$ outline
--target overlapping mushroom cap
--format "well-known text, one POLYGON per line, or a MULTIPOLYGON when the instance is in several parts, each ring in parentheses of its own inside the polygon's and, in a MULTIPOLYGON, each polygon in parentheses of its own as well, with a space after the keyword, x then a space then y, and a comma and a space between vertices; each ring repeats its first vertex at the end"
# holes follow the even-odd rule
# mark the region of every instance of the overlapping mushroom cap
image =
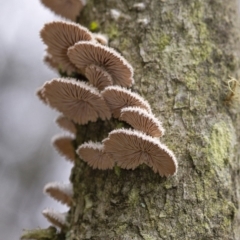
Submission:
POLYGON ((141 131, 153 137, 161 137, 164 133, 165 131, 160 121, 151 113, 149 113, 145 110, 138 107, 126 107, 121 110, 121 114, 119 119, 126 122, 131 125, 134 129, 141 131))
POLYGON ((58 201, 69 206, 71 206, 72 202, 72 197, 73 193, 72 184, 65 184, 57 182, 53 182, 46 184, 43 191, 45 193, 53 198, 58 201))
POLYGON ((102 45, 98 43, 82 41, 77 43, 73 46, 68 49, 68 55, 71 62, 75 64, 76 67, 85 72, 86 67, 91 65, 95 65, 102 68, 102 70, 106 72, 111 75, 114 84, 119 85, 125 87, 129 87, 134 83, 133 76, 133 70, 131 65, 117 52, 113 49, 102 45))
POLYGON ((41 0, 44 5, 49 8, 55 13, 61 16, 69 19, 73 21, 75 21, 80 12, 85 4, 85 1, 79 0, 41 0))
POLYGON ((114 117, 117 118, 121 115, 120 114, 122 108, 130 106, 134 107, 139 107, 146 110, 146 111, 151 113, 151 109, 149 103, 136 93, 131 92, 131 91, 121 87, 117 86, 111 86, 106 88, 101 92, 101 93, 107 104, 113 114, 114 117))
POLYGON ((79 124, 87 124, 89 121, 96 122, 99 116, 103 120, 111 118, 111 113, 104 100, 99 93, 97 89, 83 82, 72 80, 74 79, 54 79, 45 83, 43 87, 43 94, 47 101, 50 106, 56 109, 70 119, 79 124))
POLYGON ((177 163, 176 159, 174 155, 165 145, 161 143, 157 140, 145 134, 135 130, 121 129, 117 129, 110 132, 108 137, 103 141, 104 145, 104 151, 112 157, 120 167, 127 169, 134 169, 141 164, 144 163, 151 167, 153 171, 158 173, 162 176, 170 176, 175 174, 177 170, 177 163))
POLYGON ((44 60, 48 60, 50 66, 54 67, 58 65, 62 71, 66 71, 69 74, 74 71, 78 71, 74 64, 68 59, 67 52, 68 48, 72 46, 76 43, 80 41, 89 41, 93 40, 93 36, 88 30, 88 29, 78 24, 69 22, 59 21, 55 21, 57 22, 53 22, 45 24, 44 28, 40 31, 40 35, 43 41, 47 46, 48 58, 44 60))
POLYGON ((75 150, 73 146, 73 142, 74 138, 70 136, 61 135, 57 135, 52 139, 52 143, 53 145, 60 155, 64 156, 66 159, 72 162, 76 161, 75 160, 75 150))
POLYGON ((102 169, 100 170, 112 169, 114 166, 114 162, 110 156, 104 152, 103 145, 100 143, 94 143, 90 141, 90 142, 80 145, 78 149, 77 148, 77 152, 81 158, 83 160, 89 164, 93 169, 102 169))
POLYGON ((58 228, 63 228, 67 225, 66 221, 66 217, 67 213, 61 213, 56 211, 52 209, 44 209, 42 213, 45 218, 52 224, 55 226, 60 227, 58 228))
POLYGON ((55 120, 59 127, 70 132, 71 133, 75 135, 77 131, 77 130, 74 124, 70 119, 63 115, 59 115, 61 116, 58 116, 56 120, 55 120))

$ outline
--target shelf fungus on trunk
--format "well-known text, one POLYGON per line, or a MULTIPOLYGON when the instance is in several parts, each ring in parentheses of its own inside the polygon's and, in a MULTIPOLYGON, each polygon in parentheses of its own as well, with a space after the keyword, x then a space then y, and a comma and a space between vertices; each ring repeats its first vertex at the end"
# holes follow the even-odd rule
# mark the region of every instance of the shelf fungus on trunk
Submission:
POLYGON ((78 24, 70 22, 60 21, 54 21, 46 24, 40 32, 40 35, 43 41, 47 46, 46 52, 47 52, 49 66, 53 67, 58 66, 63 72, 67 72, 67 74, 71 74, 73 72, 79 72, 75 66, 69 59, 67 55, 68 48, 72 46, 76 43, 80 41, 90 41, 94 40, 94 38, 90 31, 86 28, 78 24))
POLYGON ((139 165, 144 163, 152 168, 155 173, 159 173, 161 177, 166 176, 166 177, 176 174, 178 165, 175 157, 172 151, 167 148, 166 146, 156 139, 149 136, 141 132, 136 130, 124 129, 117 129, 110 132, 108 138, 103 140, 104 146, 104 151, 112 157, 117 164, 119 166, 126 169, 136 169, 139 165))
POLYGON ((126 59, 113 49, 109 47, 101 45, 102 44, 87 41, 83 41, 77 43, 73 46, 68 49, 68 55, 71 62, 79 69, 84 72, 87 67, 91 65, 95 65, 102 68, 102 70, 106 72, 111 75, 114 85, 119 85, 125 87, 130 87, 134 83, 133 76, 133 70, 132 66, 128 63, 126 59))
POLYGON ((111 75, 106 71, 102 69, 102 68, 95 65, 89 65, 91 66, 87 66, 85 70, 85 75, 87 79, 88 79, 90 84, 91 84, 99 90, 102 90, 107 87, 113 85, 113 83, 111 75))
POLYGON ((56 119, 55 121, 59 127, 71 133, 75 136, 77 132, 76 126, 75 125, 72 120, 71 120, 65 116, 63 115, 59 115, 56 119))
POLYGON ((95 143, 91 141, 78 146, 77 152, 81 159, 86 162, 90 166, 94 169, 98 169, 102 170, 111 169, 113 168, 115 163, 114 162, 112 158, 107 154, 104 152, 104 148, 102 144, 100 143, 95 143))
POLYGON ((162 137, 165 131, 160 121, 151 113, 149 113, 145 110, 138 107, 124 107, 126 108, 122 108, 121 113, 119 120, 127 122, 130 125, 135 129, 143 132, 153 137, 162 137))
POLYGON ((82 0, 41 0, 42 3, 56 14, 68 19, 73 20, 71 21, 76 21, 77 16, 78 16, 85 4, 85 0, 84 1, 82 0))
POLYGON ((63 156, 67 160, 71 162, 74 162, 76 157, 75 150, 73 144, 74 138, 71 136, 61 135, 57 135, 52 139, 52 143, 55 148, 59 154, 63 156))
POLYGON ((147 112, 151 113, 151 108, 148 102, 141 97, 141 96, 136 93, 130 91, 130 90, 117 86, 112 86, 105 88, 101 93, 111 111, 113 115, 113 117, 118 118, 120 117, 120 113, 122 108, 130 106, 135 107, 139 107, 146 110, 147 112))
POLYGON ((43 192, 56 200, 60 202, 69 206, 73 205, 72 204, 73 188, 71 183, 65 184, 57 182, 52 182, 47 184, 46 184, 43 190, 43 192))
POLYGON ((66 221, 66 219, 67 213, 61 213, 56 211, 52 209, 46 209, 42 211, 43 216, 52 224, 55 226, 56 226, 62 229, 63 228, 67 226, 68 225, 66 221))
POLYGON ((109 109, 104 100, 96 88, 93 87, 84 82, 76 81, 73 79, 61 79, 54 79, 45 83, 43 87, 43 94, 46 98, 49 105, 63 114, 70 119, 79 124, 87 124, 89 121, 96 122, 99 117, 103 120, 110 119, 111 113, 109 109))

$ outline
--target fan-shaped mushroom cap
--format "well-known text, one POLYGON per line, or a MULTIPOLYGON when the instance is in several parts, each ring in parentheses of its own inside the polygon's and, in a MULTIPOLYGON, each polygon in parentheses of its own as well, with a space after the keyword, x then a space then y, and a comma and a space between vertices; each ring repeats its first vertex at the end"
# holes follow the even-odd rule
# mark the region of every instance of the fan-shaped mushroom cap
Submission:
POLYGON ((103 145, 100 143, 94 143, 90 141, 90 142, 80 145, 78 149, 77 150, 78 155, 79 153, 80 158, 86 162, 94 169, 102 169, 100 170, 112 169, 114 166, 114 162, 109 155, 106 154, 103 149, 103 145))
POLYGON ((73 122, 65 116, 63 115, 59 115, 61 116, 58 116, 56 120, 55 120, 59 127, 70 132, 75 135, 77 131, 77 130, 73 122))
POLYGON ((130 106, 133 106, 142 108, 151 113, 151 109, 149 103, 136 93, 131 92, 131 91, 118 86, 111 86, 106 88, 101 92, 101 93, 111 111, 112 112, 114 117, 117 118, 120 116, 120 112, 122 108, 130 106))
POLYGON ((95 40, 99 43, 103 45, 108 45, 108 37, 105 35, 98 33, 92 33, 95 40))
POLYGON ((177 170, 177 162, 174 155, 165 145, 161 143, 157 140, 145 134, 135 130, 121 129, 110 132, 108 138, 103 140, 104 146, 104 151, 110 155, 116 162, 120 167, 128 169, 134 169, 141 164, 144 163, 151 167, 154 172, 158 172, 162 176, 167 176, 174 175, 177 170))
POLYGON ((160 137, 164 134, 164 130, 165 131, 160 122, 153 114, 149 113, 145 110, 138 107, 126 107, 121 110, 121 114, 119 119, 126 122, 131 125, 134 129, 141 131, 153 137, 160 137))
POLYGON ((37 89, 36 94, 41 101, 46 104, 47 104, 47 100, 44 95, 43 92, 43 87, 41 87, 37 89))
POLYGON ((94 42, 83 42, 78 42, 73 46, 68 49, 68 54, 70 61, 76 65, 80 69, 85 72, 85 68, 93 64, 101 67, 111 75, 114 84, 119 85, 125 87, 131 86, 134 82, 133 78, 133 70, 131 65, 117 52, 113 49, 94 42))
POLYGON ((72 198, 73 192, 72 185, 71 183, 67 184, 64 184, 56 182, 54 182, 46 184, 43 191, 48 195, 60 202, 69 206, 71 206, 72 202, 72 198))
POLYGON ((113 85, 112 79, 111 75, 106 72, 105 70, 100 67, 93 65, 91 65, 87 67, 86 66, 85 75, 89 81, 92 85, 100 90, 102 90, 108 86, 113 85))
POLYGON ((51 54, 47 53, 44 57, 43 61, 53 70, 57 70, 59 66, 58 63, 55 62, 51 54))
POLYGON ((104 120, 111 118, 111 113, 104 100, 101 96, 97 89, 83 82, 77 81, 73 79, 54 79, 45 83, 43 87, 43 94, 46 98, 50 106, 56 109, 62 113, 67 117, 72 120, 76 123, 81 124, 85 124, 90 121, 95 122, 99 117, 104 120))
POLYGON ((65 18, 75 21, 80 12, 85 4, 85 1, 79 0, 41 0, 44 5, 49 8, 55 13, 65 18))
POLYGON ((52 143, 54 147, 55 147, 59 154, 63 156, 68 160, 74 163, 76 154, 75 155, 75 150, 72 143, 74 139, 73 137, 61 135, 57 135, 52 139, 52 143))
POLYGON ((47 51, 48 55, 52 56, 51 61, 48 60, 51 66, 57 66, 61 68, 61 70, 66 71, 68 74, 74 71, 78 71, 76 67, 72 64, 67 55, 67 51, 69 47, 73 46, 76 42, 83 41, 89 41, 93 40, 93 36, 88 30, 88 29, 78 24, 74 23, 61 21, 56 21, 58 22, 53 22, 45 24, 44 28, 40 31, 40 35, 43 41, 47 46, 47 51))
POLYGON ((67 225, 66 220, 67 213, 61 213, 56 211, 52 209, 44 209, 42 213, 47 220, 52 224, 60 228, 62 228, 66 226, 67 225))

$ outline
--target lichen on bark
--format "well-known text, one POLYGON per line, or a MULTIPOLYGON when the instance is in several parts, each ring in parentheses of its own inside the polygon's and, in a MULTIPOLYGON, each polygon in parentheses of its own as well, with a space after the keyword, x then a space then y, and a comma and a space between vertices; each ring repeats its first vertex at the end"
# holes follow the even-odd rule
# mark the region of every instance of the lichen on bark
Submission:
MULTIPOLYGON (((238 239, 237 220, 239 196, 239 153, 236 148, 236 144, 239 140, 238 112, 233 115, 224 101, 228 90, 226 82, 230 75, 236 75, 239 63, 237 44, 238 36, 236 29, 236 1, 206 0, 197 0, 145 1, 147 8, 143 11, 137 11, 133 8, 134 0, 106 1, 89 0, 80 18, 80 23, 86 26, 97 25, 99 30, 109 36, 111 46, 120 52, 135 68, 135 84, 132 89, 145 97, 150 103, 155 114, 161 119, 166 130, 166 134, 162 139, 176 154, 179 164, 179 170, 176 176, 166 179, 155 174, 145 165, 133 171, 124 170, 117 168, 111 171, 92 170, 78 158, 70 176, 74 186, 74 206, 70 209, 69 219, 70 227, 66 236, 68 240, 83 239, 228 239, 238 239), (121 13, 118 20, 111 18, 110 9, 116 9, 121 13), (148 21, 138 21, 144 19, 148 21)), ((92 140, 100 140, 107 135, 108 130, 119 123, 109 122, 79 128, 76 147, 83 141, 92 140)))

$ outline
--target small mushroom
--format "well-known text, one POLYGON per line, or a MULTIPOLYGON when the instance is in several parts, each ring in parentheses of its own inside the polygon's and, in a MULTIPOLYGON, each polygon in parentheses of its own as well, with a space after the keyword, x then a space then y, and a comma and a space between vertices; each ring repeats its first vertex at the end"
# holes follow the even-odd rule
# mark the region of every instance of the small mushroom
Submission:
POLYGON ((178 167, 176 159, 172 151, 169 150, 165 145, 161 143, 157 140, 147 135, 136 130, 122 129, 117 129, 110 132, 108 138, 103 140, 104 146, 104 151, 112 157, 116 161, 117 165, 123 168, 128 169, 134 169, 140 165, 140 164, 144 163, 151 167, 155 173, 159 173, 161 177, 174 175, 177 171, 177 167, 178 167))
POLYGON ((59 154, 63 156, 68 160, 72 162, 74 162, 76 157, 75 150, 73 146, 73 142, 74 138, 69 136, 61 135, 57 135, 52 139, 52 143, 54 147, 55 147, 59 154))
POLYGON ((47 23, 40 32, 40 35, 43 41, 47 46, 47 52, 48 58, 44 60, 46 61, 53 67, 59 67, 62 71, 66 71, 69 75, 72 72, 78 72, 77 68, 72 64, 67 55, 67 51, 69 47, 73 46, 76 42, 83 41, 89 41, 93 40, 93 36, 88 30, 88 29, 78 24, 69 22, 59 21, 54 21, 56 22, 47 23))
POLYGON ((70 119, 79 124, 87 124, 89 121, 96 122, 99 116, 103 120, 111 118, 111 113, 104 100, 96 88, 93 87, 84 82, 78 81, 73 80, 75 79, 63 79, 54 79, 50 81, 45 83, 43 87, 43 94, 46 98, 50 106, 56 109, 70 119))
POLYGON ((131 125, 134 129, 141 131, 153 137, 161 137, 164 133, 165 131, 158 119, 151 113, 149 113, 145 110, 138 107, 126 107, 121 110, 121 114, 119 119, 126 122, 131 125))
POLYGON ((55 13, 65 18, 75 21, 77 17, 80 13, 82 9, 85 4, 85 1, 79 0, 41 0, 41 1, 44 5, 50 9, 55 13))
POLYGON ((59 64, 55 62, 51 54, 47 53, 44 57, 43 61, 53 70, 58 70, 59 66, 59 64))
POLYGON ((131 106, 139 107, 144 109, 148 112, 151 113, 151 109, 149 103, 136 93, 131 92, 131 91, 118 86, 112 86, 105 88, 101 93, 112 113, 113 113, 113 117, 117 118, 120 116, 120 112, 122 108, 126 107, 131 106))
POLYGON ((91 65, 95 65, 100 67, 110 74, 112 78, 114 84, 122 86, 127 87, 131 86, 134 82, 133 77, 133 70, 131 65, 117 52, 113 49, 106 46, 100 45, 102 44, 91 42, 83 41, 77 43, 73 46, 68 49, 68 55, 71 62, 78 68, 82 71, 85 71, 86 67, 91 65))
POLYGON ((67 213, 61 213, 56 211, 52 209, 44 209, 42 213, 45 218, 52 224, 55 226, 56 226, 62 229, 63 228, 67 225, 66 219, 67 213))
POLYGON ((86 67, 85 74, 86 77, 92 85, 100 90, 102 90, 108 86, 114 85, 113 84, 113 83, 111 75, 107 73, 104 69, 95 65, 91 65, 86 67))
POLYGON ((77 131, 76 127, 72 121, 65 116, 64 115, 60 115, 60 117, 59 115, 55 121, 58 125, 61 128, 68 131, 73 134, 75 135, 77 131))
POLYGON ((95 143, 90 141, 90 142, 80 145, 78 149, 77 148, 77 152, 81 159, 86 162, 94 169, 102 169, 100 170, 112 169, 114 166, 114 162, 109 155, 104 152, 103 145, 100 143, 95 143))
POLYGON ((52 182, 45 185, 43 192, 44 190, 44 193, 50 196, 56 200, 62 203, 63 204, 67 204, 65 205, 71 206, 72 202, 73 190, 72 185, 71 183, 67 184, 64 184, 56 182, 52 182))
POLYGON ((41 87, 37 89, 36 94, 41 101, 45 104, 47 104, 47 100, 44 95, 43 92, 43 87, 41 87))
POLYGON ((108 45, 108 39, 107 35, 106 35, 99 33, 92 33, 93 36, 95 40, 99 43, 103 45, 108 45))

